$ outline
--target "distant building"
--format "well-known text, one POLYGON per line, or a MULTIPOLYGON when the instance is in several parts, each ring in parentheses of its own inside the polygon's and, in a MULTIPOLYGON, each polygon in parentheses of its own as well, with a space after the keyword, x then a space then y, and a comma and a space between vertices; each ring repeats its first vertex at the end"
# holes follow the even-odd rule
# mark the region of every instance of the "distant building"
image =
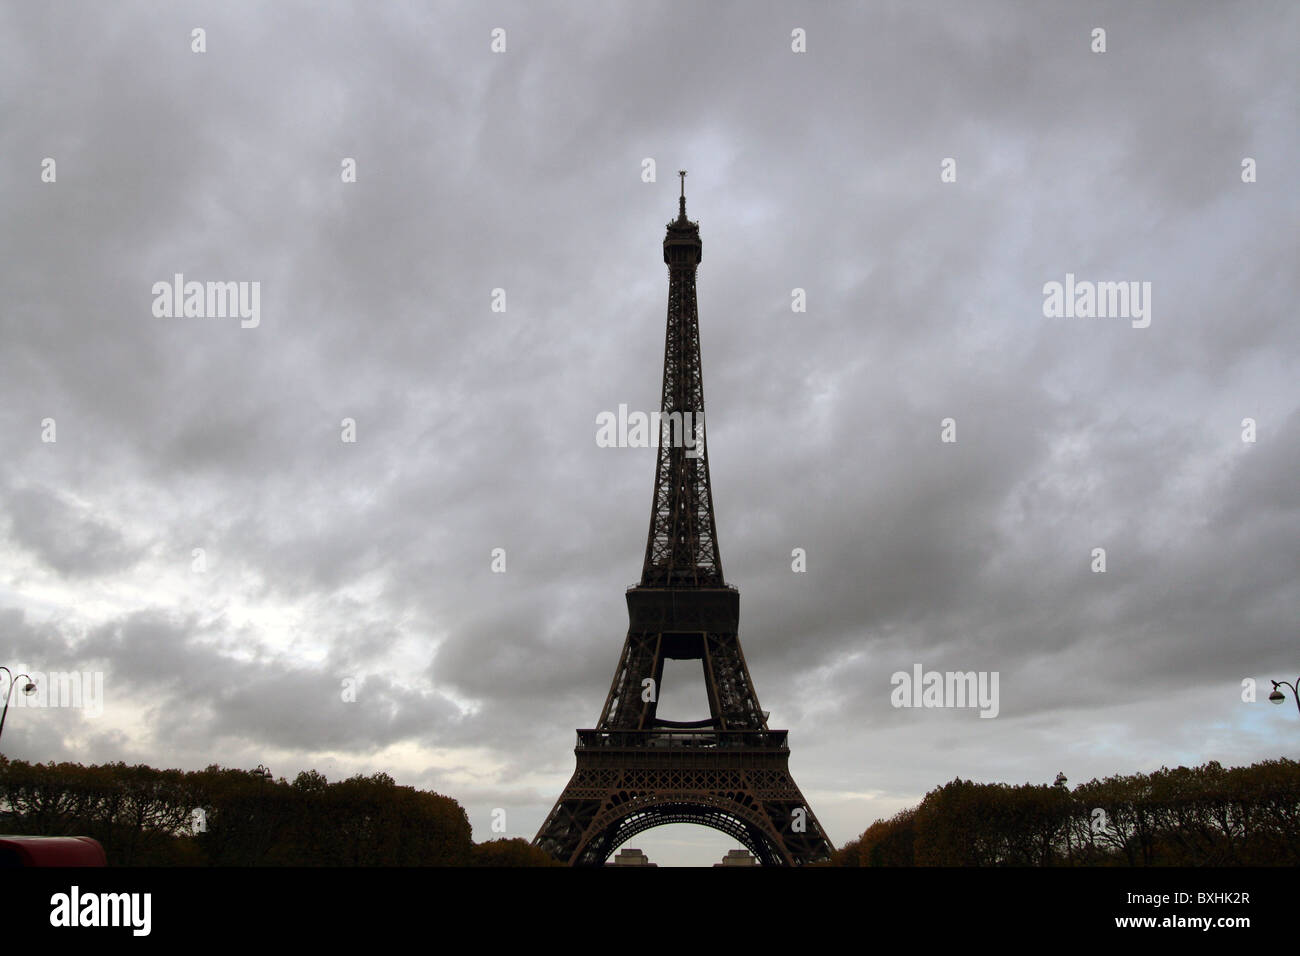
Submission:
POLYGON ((733 849, 728 852, 721 862, 714 864, 715 867, 746 866, 754 866, 758 865, 757 859, 745 849, 733 849))
POLYGON ((657 867, 657 864, 651 862, 642 850, 634 848, 625 848, 620 851, 613 860, 605 865, 618 866, 640 866, 657 867))

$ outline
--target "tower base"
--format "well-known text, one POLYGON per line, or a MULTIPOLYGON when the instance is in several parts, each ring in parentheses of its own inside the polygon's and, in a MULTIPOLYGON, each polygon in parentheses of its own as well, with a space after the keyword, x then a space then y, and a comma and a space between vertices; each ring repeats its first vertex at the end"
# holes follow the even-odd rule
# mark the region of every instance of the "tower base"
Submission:
POLYGON ((692 823, 714 828, 736 839, 764 865, 798 865, 829 860, 833 848, 803 798, 788 769, 789 752, 785 730, 735 731, 659 729, 647 731, 578 730, 575 772, 533 843, 563 862, 580 866, 599 866, 627 839, 652 827, 672 823, 692 823))

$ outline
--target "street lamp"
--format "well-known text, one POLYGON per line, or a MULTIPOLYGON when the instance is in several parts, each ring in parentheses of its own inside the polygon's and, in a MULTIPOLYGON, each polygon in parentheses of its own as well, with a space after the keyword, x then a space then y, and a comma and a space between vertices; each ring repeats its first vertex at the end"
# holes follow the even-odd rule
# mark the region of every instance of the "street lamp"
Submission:
MULTIPOLYGON (((17 680, 8 667, 0 666, 0 670, 4 671, 9 676, 9 683, 5 697, 3 711, 0 711, 0 735, 2 735, 4 723, 6 717, 10 699, 17 680)), ((36 686, 28 674, 23 673, 17 676, 26 680, 21 689, 25 695, 30 695, 35 692, 36 686)))
POLYGON ((270 770, 259 763, 259 765, 250 773, 261 778, 266 781, 270 781, 272 778, 272 774, 270 770))
POLYGON ((1280 682, 1276 681, 1272 681, 1273 689, 1268 698, 1273 704, 1282 704, 1286 698, 1280 689, 1280 685, 1288 687, 1291 691, 1293 696, 1296 700, 1298 710, 1300 710, 1300 694, 1297 693, 1297 685, 1300 684, 1300 678, 1297 678, 1297 684, 1284 681, 1280 682))

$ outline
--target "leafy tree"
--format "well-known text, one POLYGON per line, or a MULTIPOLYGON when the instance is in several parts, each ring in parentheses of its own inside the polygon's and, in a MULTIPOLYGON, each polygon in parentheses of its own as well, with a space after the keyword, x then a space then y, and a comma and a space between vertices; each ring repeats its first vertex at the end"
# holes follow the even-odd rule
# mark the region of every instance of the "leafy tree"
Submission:
POLYGON ((1063 773, 1050 785, 978 784, 957 779, 927 794, 920 805, 887 821, 879 820, 834 855, 835 865, 1047 866, 1112 865, 1145 866, 1300 865, 1300 763, 1284 759, 1228 769, 1213 761, 1199 767, 1162 768, 1154 773, 1094 779, 1071 790, 1063 773))
POLYGON ((477 867, 514 867, 559 866, 563 865, 549 854, 521 838, 504 838, 473 845, 470 865, 477 867))

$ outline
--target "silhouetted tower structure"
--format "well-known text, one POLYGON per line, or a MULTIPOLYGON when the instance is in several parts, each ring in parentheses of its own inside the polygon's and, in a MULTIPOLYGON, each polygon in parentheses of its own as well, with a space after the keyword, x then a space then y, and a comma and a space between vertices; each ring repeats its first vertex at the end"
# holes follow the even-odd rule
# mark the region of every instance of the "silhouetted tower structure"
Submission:
POLYGON ((683 170, 678 219, 668 224, 662 250, 669 276, 660 437, 649 531, 640 583, 626 592, 630 625, 622 652, 597 728, 577 730, 576 770, 533 843, 570 865, 601 865, 624 841, 652 827, 670 823, 698 823, 734 836, 764 865, 795 865, 827 859, 833 849, 788 771, 787 731, 767 729, 738 638, 739 591, 725 583, 719 554, 703 426, 704 402, 695 279, 703 251, 697 223, 686 219, 683 170), (701 661, 711 717, 686 723, 658 718, 657 706, 666 659, 701 661))

